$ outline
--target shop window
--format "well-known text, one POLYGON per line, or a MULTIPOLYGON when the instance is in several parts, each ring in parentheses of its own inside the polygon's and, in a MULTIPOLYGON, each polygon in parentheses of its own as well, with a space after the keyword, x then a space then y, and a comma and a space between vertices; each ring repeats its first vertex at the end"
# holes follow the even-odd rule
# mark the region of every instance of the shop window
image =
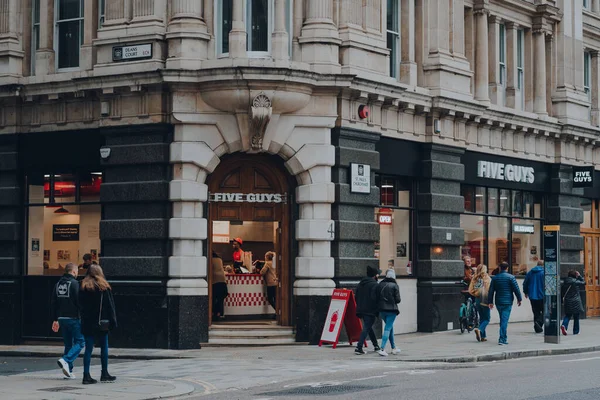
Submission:
POLYGON ((495 271, 500 263, 507 262, 511 265, 514 258, 509 256, 509 247, 508 243, 509 239, 509 219, 497 217, 488 217, 488 263, 489 271, 495 271))
POLYGON ((495 214, 495 215, 499 214, 499 192, 497 188, 488 188, 488 213, 491 214, 495 214))
POLYGON ((581 201, 581 207, 583 211, 583 222, 580 227, 583 229, 591 229, 592 227, 592 200, 583 198, 581 201))
POLYGON ((474 212, 475 210, 475 188, 471 186, 463 186, 461 192, 462 197, 463 195, 464 201, 464 211, 467 212, 474 212))
POLYGON ((485 254, 487 253, 486 242, 486 232, 485 217, 473 215, 462 215, 460 221, 461 228, 464 232, 464 244, 461 249, 462 258, 468 256, 472 258, 474 266, 482 263, 486 263, 485 254))
POLYGON ((541 225, 539 221, 512 219, 512 251, 513 255, 512 266, 513 275, 524 275, 536 265, 538 260, 542 259, 541 250, 541 225))
POLYGON ((377 177, 381 195, 381 206, 376 208, 375 217, 380 227, 380 240, 375 245, 375 257, 379 259, 379 268, 384 271, 389 267, 393 267, 398 276, 406 276, 414 274, 415 261, 414 256, 415 252, 414 248, 415 212, 412 208, 412 181, 385 177, 377 177))
POLYGON ((27 270, 29 275, 63 275, 66 264, 73 263, 81 265, 85 254, 90 254, 92 262, 98 262, 101 249, 99 226, 101 217, 100 190, 103 175, 99 172, 88 173, 54 174, 30 173, 27 177, 27 270))
POLYGON ((475 212, 478 213, 485 213, 486 211, 485 207, 486 201, 485 197, 486 193, 484 187, 476 187, 475 190, 475 212))
POLYGON ((399 76, 399 56, 400 36, 399 21, 400 17, 399 13, 398 0, 387 0, 387 47, 389 51, 390 69, 390 76, 396 78, 399 76))
POLYGON ((523 216, 522 191, 512 191, 512 215, 515 216, 523 216))
POLYGON ((56 23, 57 63, 58 69, 78 68, 80 60, 80 49, 83 37, 84 19, 84 0, 59 0, 55 2, 56 6, 56 23))
POLYGON ((504 189, 500 189, 499 204, 499 214, 502 215, 506 215, 504 216, 510 215, 510 209, 511 199, 510 190, 504 189))

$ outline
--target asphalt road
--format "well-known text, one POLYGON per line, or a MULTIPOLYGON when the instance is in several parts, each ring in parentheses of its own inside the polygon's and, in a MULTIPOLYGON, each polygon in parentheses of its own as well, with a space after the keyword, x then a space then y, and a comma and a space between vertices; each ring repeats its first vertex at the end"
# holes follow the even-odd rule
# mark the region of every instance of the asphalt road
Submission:
POLYGON ((230 400, 281 400, 285 399, 304 400, 319 398, 330 400, 370 399, 433 400, 594 400, 600 399, 600 381, 597 374, 600 369, 600 353, 587 353, 577 355, 519 359, 499 362, 471 364, 415 364, 407 369, 406 363, 392 361, 383 363, 381 369, 368 369, 363 373, 357 372, 328 374, 256 387, 250 389, 208 394, 189 398, 193 399, 230 400))

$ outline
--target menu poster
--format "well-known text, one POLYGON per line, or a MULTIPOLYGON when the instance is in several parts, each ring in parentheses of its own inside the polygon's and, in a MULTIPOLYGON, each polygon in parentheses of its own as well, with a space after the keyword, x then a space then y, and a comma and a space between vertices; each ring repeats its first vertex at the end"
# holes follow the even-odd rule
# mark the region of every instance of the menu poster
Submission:
POLYGON ((64 224, 62 225, 53 225, 52 233, 53 237, 53 241, 79 241, 79 224, 64 224))

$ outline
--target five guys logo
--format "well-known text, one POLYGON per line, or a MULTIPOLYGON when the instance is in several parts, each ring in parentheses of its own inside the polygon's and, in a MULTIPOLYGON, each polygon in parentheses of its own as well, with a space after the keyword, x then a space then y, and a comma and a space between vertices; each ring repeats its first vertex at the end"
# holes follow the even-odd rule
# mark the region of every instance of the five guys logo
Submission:
POLYGON ((578 188, 593 187, 593 183, 594 167, 573 167, 573 187, 578 188))

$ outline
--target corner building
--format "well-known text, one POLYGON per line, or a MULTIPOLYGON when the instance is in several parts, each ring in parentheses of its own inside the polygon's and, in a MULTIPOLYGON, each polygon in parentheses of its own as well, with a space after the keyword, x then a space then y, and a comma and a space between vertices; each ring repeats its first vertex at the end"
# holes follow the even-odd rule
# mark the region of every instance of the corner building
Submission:
MULTIPOLYGON (((354 288, 368 264, 396 268, 403 298, 396 333, 456 329, 463 255, 494 268, 502 260, 510 263, 513 274, 522 275, 543 257, 542 226, 561 226, 561 276, 574 268, 585 274, 587 316, 599 316, 600 186, 597 170, 600 116, 600 0, 305 0, 0 0, 0 204, 0 320, 5 321, 0 343, 9 344, 52 339, 48 296, 67 262, 81 263, 85 253, 101 265, 113 286, 120 325, 110 338, 112 347, 198 348, 204 342, 248 343, 272 328, 277 341, 318 342, 334 287, 354 288), (278 282, 275 308, 267 304, 261 275, 228 275, 229 296, 225 301, 226 322, 213 321, 212 252, 220 253, 226 266, 233 263, 230 239, 243 238, 243 249, 259 262, 266 251, 274 251, 278 282), (242 333, 233 333, 227 321, 247 321, 242 333)), ((527 306, 514 311, 514 319, 529 320, 527 306)))

